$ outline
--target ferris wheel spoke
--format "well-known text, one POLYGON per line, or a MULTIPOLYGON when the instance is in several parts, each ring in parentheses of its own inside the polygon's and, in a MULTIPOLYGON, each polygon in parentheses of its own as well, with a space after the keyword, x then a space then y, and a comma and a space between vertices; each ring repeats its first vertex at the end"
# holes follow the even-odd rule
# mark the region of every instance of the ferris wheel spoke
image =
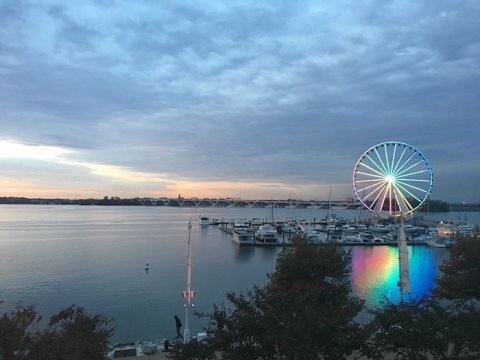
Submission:
POLYGON ((407 149, 407 147, 405 146, 402 153, 401 154, 398 160, 397 159, 397 163, 393 169, 393 173, 396 173, 398 167, 400 166, 401 162, 402 159, 407 149))
POLYGON ((398 178, 397 181, 406 182, 404 181, 411 182, 424 182, 429 183, 430 181, 431 180, 423 179, 406 178, 398 178))
POLYGON ((396 175, 397 178, 404 178, 405 176, 418 175, 416 174, 427 173, 431 171, 428 169, 424 169, 426 170, 421 170, 411 173, 399 175, 396 175))
POLYGON ((375 154, 376 152, 377 157, 380 162, 384 173, 388 173, 388 169, 386 168, 382 159, 379 153, 378 152, 377 148, 374 148, 375 154))
POLYGON ((368 199, 372 195, 378 192, 377 197, 376 195, 374 202, 378 198, 381 193, 380 189, 384 187, 384 183, 381 183, 371 192, 365 197, 364 196, 364 200, 368 199))
POLYGON ((399 189, 398 191, 398 195, 399 193, 400 197, 404 204, 407 209, 413 210, 414 208, 408 200, 399 189))
POLYGON ((366 156, 370 161, 377 169, 375 169, 370 166, 369 166, 365 163, 359 163, 361 164, 373 171, 383 176, 384 173, 382 172, 384 171, 379 164, 377 164, 373 158, 369 155, 367 154, 366 156))
MULTIPOLYGON (((357 171, 357 174, 355 175, 363 175, 372 177, 376 179, 379 179, 384 180, 385 178, 385 176, 383 175, 376 175, 371 173, 367 173, 362 171, 357 171)), ((373 178, 372 180, 374 180, 373 178)))
POLYGON ((403 192, 404 192, 411 196, 415 199, 421 203, 422 201, 421 199, 417 197, 418 196, 414 194, 397 182, 395 185, 400 189, 404 191, 402 192, 401 190, 400 192, 403 196, 403 192))
POLYGON ((399 183, 405 186, 408 186, 410 188, 415 189, 422 192, 427 193, 428 193, 428 190, 423 189, 412 185, 404 182, 402 181, 397 181, 397 183, 399 183))
POLYGON ((374 199, 371 203, 371 208, 376 209, 378 208, 378 200, 382 193, 383 193, 383 188, 382 190, 378 192, 374 199))
POLYGON ((390 169, 389 159, 387 151, 387 146, 384 146, 384 150, 386 163, 387 173, 391 173, 391 167, 390 169))
MULTIPOLYGON (((379 175, 376 176, 383 178, 384 176, 384 174, 380 172, 375 169, 364 163, 359 163, 359 165, 361 165, 367 168, 373 172, 374 172, 379 175)), ((366 175, 374 176, 373 174, 367 173, 357 172, 366 175)))
POLYGON ((396 170, 395 175, 397 174, 401 174, 402 169, 409 163, 411 159, 415 156, 416 152, 415 152, 404 162, 403 162, 401 166, 396 170))
POLYGON ((396 174, 396 176, 404 174, 405 172, 411 169, 424 162, 423 158, 422 160, 421 160, 405 169, 402 171, 396 174))
POLYGON ((381 180, 383 181, 378 181, 375 183, 371 185, 367 186, 361 189, 364 191, 372 188, 378 186, 376 187, 381 187, 385 185, 385 181, 381 180))
POLYGON ((401 212, 409 212, 413 210, 413 206, 410 203, 401 192, 399 192, 400 198, 398 198, 396 192, 395 194, 395 198, 399 207, 401 212), (406 211, 402 210, 404 209, 408 211, 406 211))
POLYGON ((378 209, 378 211, 382 211, 384 206, 386 197, 388 192, 388 190, 390 186, 388 184, 382 191, 383 195, 381 203, 379 203, 380 205, 378 209))
MULTIPOLYGON (((362 180, 357 180, 356 183, 360 183, 375 182, 379 182, 379 180, 380 179, 366 179, 362 180)), ((384 181, 383 179, 381 180, 380 181, 384 181)))
POLYGON ((394 165, 396 153, 397 148, 397 144, 395 142, 394 146, 393 155, 392 153, 391 163, 390 172, 393 173, 394 171, 394 165))

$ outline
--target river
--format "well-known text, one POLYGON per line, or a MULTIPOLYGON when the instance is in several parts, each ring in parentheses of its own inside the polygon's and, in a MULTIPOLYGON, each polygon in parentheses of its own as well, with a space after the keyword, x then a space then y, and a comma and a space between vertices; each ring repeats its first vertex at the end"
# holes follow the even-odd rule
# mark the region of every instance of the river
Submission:
MULTIPOLYGON (((192 219, 191 235, 193 263, 192 286, 196 293, 195 304, 199 312, 211 312, 213 303, 222 303, 226 291, 244 291, 268 281, 266 274, 274 270, 276 258, 281 249, 276 247, 239 247, 232 243, 230 237, 214 226, 200 227, 197 220, 200 214, 219 219, 248 218, 257 217, 271 220, 272 209, 240 208, 109 207, 95 206, 23 205, 0 205, 0 302, 0 314, 12 310, 17 302, 36 305, 39 312, 46 318, 70 304, 83 306, 91 313, 102 313, 111 318, 116 329, 112 341, 121 342, 170 338, 175 335, 174 314, 183 318, 184 310, 181 294, 186 285, 186 257, 188 233, 188 221, 192 219), (149 272, 144 270, 148 262, 149 272)), ((352 247, 352 283, 354 293, 365 299, 368 306, 375 306, 385 296, 398 300, 397 282, 398 278, 397 248, 388 246, 364 247, 352 247)), ((409 247, 412 295, 416 296, 424 294, 433 287, 438 268, 446 256, 446 250, 417 246, 409 247)), ((274 209, 275 220, 291 216, 308 220, 319 219, 327 214, 325 209, 274 209)), ((447 213, 428 215, 436 220, 465 220, 474 224, 480 224, 480 213, 447 213)), ((358 210, 335 210, 338 216, 350 219, 360 216, 358 210)), ((192 333, 201 331, 204 321, 193 317, 191 324, 192 333)))

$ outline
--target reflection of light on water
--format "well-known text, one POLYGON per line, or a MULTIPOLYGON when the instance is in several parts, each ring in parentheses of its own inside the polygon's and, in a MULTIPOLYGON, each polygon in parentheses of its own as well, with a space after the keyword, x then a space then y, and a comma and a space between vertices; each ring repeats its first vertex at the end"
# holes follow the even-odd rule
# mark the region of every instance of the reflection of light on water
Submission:
MULTIPOLYGON (((358 246, 352 248, 352 279, 354 293, 363 298, 368 306, 373 306, 378 305, 385 296, 395 303, 399 300, 399 290, 397 285, 399 273, 398 264, 398 251, 396 247, 390 246, 358 246)), ((434 287, 437 270, 437 256, 439 254, 425 246, 409 246, 409 259, 411 291, 410 296, 417 297, 427 294, 430 288, 434 287)))

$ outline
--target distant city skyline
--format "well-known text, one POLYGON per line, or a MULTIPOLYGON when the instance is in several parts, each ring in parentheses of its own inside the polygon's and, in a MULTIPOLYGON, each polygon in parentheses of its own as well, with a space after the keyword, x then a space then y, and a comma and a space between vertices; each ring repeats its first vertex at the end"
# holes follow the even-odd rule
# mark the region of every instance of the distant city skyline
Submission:
POLYGON ((236 197, 246 199, 345 199, 353 196, 352 175, 354 164, 366 149, 385 141, 401 141, 415 146, 428 158, 433 170, 434 185, 430 198, 450 202, 480 202, 480 119, 480 4, 477 0, 421 2, 411 0, 393 1, 342 0, 326 3, 310 0, 300 2, 250 1, 139 2, 86 0, 81 2, 5 0, 0 6, 0 178, 1 196, 53 198, 152 197, 236 197))

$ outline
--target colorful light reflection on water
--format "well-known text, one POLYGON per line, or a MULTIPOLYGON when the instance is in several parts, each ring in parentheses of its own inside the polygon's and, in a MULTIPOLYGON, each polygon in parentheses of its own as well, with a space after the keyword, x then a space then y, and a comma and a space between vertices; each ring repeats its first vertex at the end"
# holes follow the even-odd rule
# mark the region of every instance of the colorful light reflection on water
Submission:
MULTIPOLYGON (((352 278, 354 291, 357 295, 365 300, 367 306, 372 307, 378 305, 385 296, 394 302, 398 302, 400 297, 399 290, 397 284, 399 277, 398 254, 398 250, 396 246, 358 246, 352 248, 352 278)), ((425 246, 416 245, 414 246, 408 246, 409 255, 410 277, 410 297, 418 297, 428 294, 431 289, 435 286, 435 279, 438 274, 438 267, 446 256, 447 252, 443 249, 436 249, 425 246)))

